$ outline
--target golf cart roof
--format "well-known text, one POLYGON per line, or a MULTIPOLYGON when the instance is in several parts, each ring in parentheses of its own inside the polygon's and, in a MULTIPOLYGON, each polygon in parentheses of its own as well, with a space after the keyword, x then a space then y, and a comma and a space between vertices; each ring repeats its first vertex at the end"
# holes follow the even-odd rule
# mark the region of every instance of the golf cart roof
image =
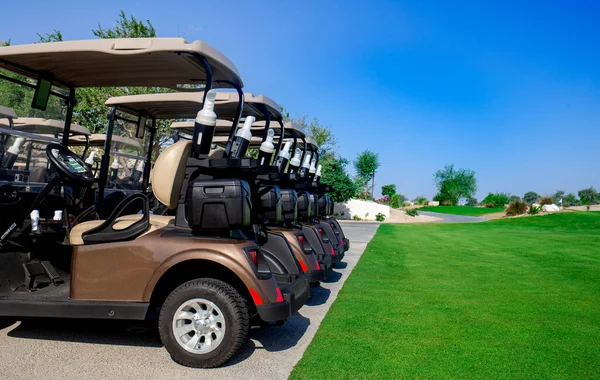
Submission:
MULTIPOLYGON (((232 126, 232 121, 226 120, 218 119, 216 123, 214 134, 216 136, 229 136, 232 126)), ((187 121, 183 121, 173 122, 170 127, 171 129, 178 130, 184 133, 193 134, 194 124, 195 123, 192 119, 187 121)))
POLYGON ((307 145, 309 145, 311 147, 313 151, 316 150, 318 151, 318 147, 319 148, 315 141, 312 138, 308 137, 305 140, 307 145))
MULTIPOLYGON (((14 121, 14 129, 25 132, 39 134, 46 134, 53 135, 60 133, 64 130, 64 121, 40 118, 19 118, 14 121)), ((71 135, 79 135, 88 136, 91 134, 88 129, 72 122, 70 129, 71 135)), ((0 126, 6 127, 1 122, 0 126)))
MULTIPOLYGON (((285 137, 291 137, 294 131, 299 138, 305 137, 305 132, 299 124, 291 122, 286 122, 284 125, 285 137)), ((252 129, 253 131, 258 130, 264 131, 265 121, 258 121, 253 124, 252 129)), ((277 122, 271 121, 269 127, 275 130, 276 134, 275 138, 277 139, 279 135, 280 124, 277 122)))
POLYGON ((7 118, 15 119, 18 117, 17 116, 14 110, 8 107, 2 106, 0 104, 0 119, 7 118))
MULTIPOLYGON (((140 143, 136 140, 132 138, 113 135, 111 141, 113 145, 116 145, 117 150, 121 146, 126 146, 134 148, 138 150, 138 151, 142 151, 143 149, 140 143)), ((91 134, 89 138, 89 146, 98 147, 104 147, 106 139, 106 134, 91 134)), ((79 145, 86 145, 86 140, 84 136, 74 136, 69 139, 69 144, 74 146, 79 145)))
MULTIPOLYGON (((172 93, 165 93, 123 96, 110 98, 105 102, 105 106, 115 106, 128 112, 158 119, 186 119, 195 118, 197 113, 201 110, 205 92, 174 92, 172 93)), ((265 117, 264 111, 260 105, 266 106, 271 116, 277 118, 281 116, 279 104, 264 95, 254 95, 250 93, 244 93, 244 105, 243 116, 253 115, 260 119, 265 117)), ((237 92, 227 91, 216 91, 215 111, 220 118, 227 119, 235 118, 239 101, 239 96, 237 92)))
POLYGON ((201 84, 206 82, 206 75, 201 64, 201 57, 205 57, 211 67, 216 87, 233 87, 227 81, 243 87, 242 79, 233 63, 213 47, 201 41, 196 41, 189 43, 182 38, 124 38, 122 39, 104 39, 71 41, 15 45, 0 47, 0 67, 37 79, 45 73, 50 73, 55 84, 65 87, 149 86, 168 87, 174 88, 183 84, 201 84))

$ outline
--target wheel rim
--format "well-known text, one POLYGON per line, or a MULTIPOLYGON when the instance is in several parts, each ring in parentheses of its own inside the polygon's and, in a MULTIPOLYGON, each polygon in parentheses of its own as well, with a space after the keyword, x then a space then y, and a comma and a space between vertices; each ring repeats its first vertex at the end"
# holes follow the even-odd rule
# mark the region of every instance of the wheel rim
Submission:
POLYGON ((185 302, 178 308, 174 315, 172 325, 173 333, 179 345, 186 350, 195 354, 204 354, 213 351, 222 343, 226 329, 226 325, 224 316, 220 309, 212 302, 205 299, 197 298, 185 302))

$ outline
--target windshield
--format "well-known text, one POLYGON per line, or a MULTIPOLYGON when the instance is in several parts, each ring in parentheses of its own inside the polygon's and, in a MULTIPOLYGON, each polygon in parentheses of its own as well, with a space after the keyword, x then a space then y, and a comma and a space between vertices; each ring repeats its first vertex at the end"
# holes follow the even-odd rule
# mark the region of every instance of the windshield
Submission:
MULTIPOLYGON (((64 100, 51 93, 46 110, 39 110, 31 107, 35 89, 22 84, 14 83, 4 78, 0 78, 0 105, 12 109, 17 116, 16 120, 0 117, 0 185, 7 184, 29 191, 39 190, 49 179, 50 171, 45 151, 46 146, 51 142, 59 142, 62 135, 62 128, 43 126, 33 121, 40 121, 45 119, 64 120, 66 109, 64 100), (19 119, 31 121, 21 123, 19 119), (22 119, 24 118, 36 118, 38 119, 22 119)), ((35 81, 24 76, 0 69, 0 75, 35 86, 35 81)))

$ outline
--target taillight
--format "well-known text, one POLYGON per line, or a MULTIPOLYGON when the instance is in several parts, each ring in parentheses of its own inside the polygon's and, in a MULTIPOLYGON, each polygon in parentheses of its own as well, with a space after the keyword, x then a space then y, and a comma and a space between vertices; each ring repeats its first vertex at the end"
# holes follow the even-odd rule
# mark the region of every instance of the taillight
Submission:
POLYGON ((333 247, 331 247, 331 252, 332 256, 335 256, 335 251, 333 247))
POLYGON ((305 263, 301 260, 299 260, 299 263, 301 268, 304 273, 308 272, 308 269, 305 263))
POLYGON ((321 228, 319 228, 318 231, 321 237, 323 236, 324 232, 325 231, 321 228))
POLYGON ((277 296, 277 297, 276 301, 279 302, 283 302, 284 300, 283 296, 281 292, 280 288, 276 288, 277 296))
POLYGON ((255 247, 249 247, 244 249, 248 260, 256 273, 258 278, 264 280, 272 277, 272 273, 268 264, 268 263, 259 248, 255 247))
POLYGON ((320 264, 317 260, 316 265, 316 270, 321 270, 320 264))
MULTIPOLYGON (((263 303, 263 301, 259 294, 253 288, 249 288, 249 291, 253 300, 256 306, 257 305, 262 305, 263 303)), ((277 288, 278 290, 280 289, 278 288, 277 288)))
POLYGON ((302 247, 304 246, 304 236, 300 235, 297 235, 297 238, 299 242, 302 247))
POLYGON ((258 267, 258 252, 255 250, 248 250, 247 252, 250 259, 254 264, 254 265, 258 267))

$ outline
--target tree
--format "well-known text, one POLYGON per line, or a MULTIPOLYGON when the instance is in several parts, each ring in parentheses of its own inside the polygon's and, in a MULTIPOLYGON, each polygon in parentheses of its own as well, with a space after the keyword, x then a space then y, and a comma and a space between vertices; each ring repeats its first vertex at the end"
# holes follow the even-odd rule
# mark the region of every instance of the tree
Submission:
POLYGON ((356 193, 357 190, 355 184, 345 170, 345 166, 347 165, 348 161, 342 158, 334 158, 328 160, 323 164, 321 182, 330 186, 334 189, 329 194, 333 196, 336 202, 345 202, 352 198, 356 193))
POLYGON ((594 187, 588 187, 590 188, 583 189, 578 192, 579 197, 582 204, 587 205, 591 205, 595 204, 600 203, 600 196, 598 192, 596 191, 594 187))
POLYGON ((0 46, 10 46, 11 44, 11 39, 6 40, 8 41, 1 41, 0 39, 0 46))
POLYGON ((509 199, 509 203, 515 201, 519 201, 522 199, 519 196, 515 195, 510 195, 508 201, 509 199))
POLYGON ((328 194, 333 196, 336 202, 346 202, 356 194, 356 186, 346 171, 347 160, 337 154, 335 150, 337 142, 330 128, 321 124, 318 118, 309 119, 308 115, 304 115, 297 117, 291 117, 289 112, 285 108, 281 106, 281 112, 285 122, 291 121, 301 126, 306 133, 308 137, 312 138, 319 147, 319 163, 322 167, 322 172, 321 183, 331 186, 333 191, 328 194))
POLYGON ((396 185, 394 184, 388 184, 390 185, 386 185, 382 186, 381 193, 382 191, 382 195, 387 196, 391 198, 392 197, 396 194, 396 185))
POLYGON ((477 184, 474 171, 469 169, 455 169, 453 164, 445 166, 442 170, 439 170, 434 173, 434 182, 439 191, 434 198, 442 204, 456 205, 461 198, 467 199, 473 196, 477 189, 477 184))
POLYGON ((139 21, 132 16, 128 18, 124 11, 122 9, 121 11, 115 27, 109 29, 105 29, 99 24, 97 29, 92 30, 93 34, 98 37, 103 39, 126 38, 133 38, 156 37, 156 31, 152 23, 148 20, 145 22, 139 21))
POLYGON ((526 203, 531 204, 536 202, 540 197, 540 195, 535 192, 531 191, 524 194, 523 199, 526 203))
POLYGON ((577 197, 577 196, 572 193, 569 193, 563 197, 563 206, 566 207, 575 206, 580 204, 580 202, 577 197))
POLYGON ((369 179, 372 181, 371 190, 371 196, 373 196, 374 190, 374 181, 375 175, 377 170, 380 165, 378 155, 378 153, 371 152, 370 150, 366 150, 360 153, 354 162, 355 169, 357 173, 359 184, 363 184, 363 187, 367 187, 369 179))
POLYGON ((52 33, 45 33, 45 35, 44 36, 39 33, 37 33, 39 39, 38 43, 57 42, 63 41, 63 37, 61 32, 55 29, 52 33))

